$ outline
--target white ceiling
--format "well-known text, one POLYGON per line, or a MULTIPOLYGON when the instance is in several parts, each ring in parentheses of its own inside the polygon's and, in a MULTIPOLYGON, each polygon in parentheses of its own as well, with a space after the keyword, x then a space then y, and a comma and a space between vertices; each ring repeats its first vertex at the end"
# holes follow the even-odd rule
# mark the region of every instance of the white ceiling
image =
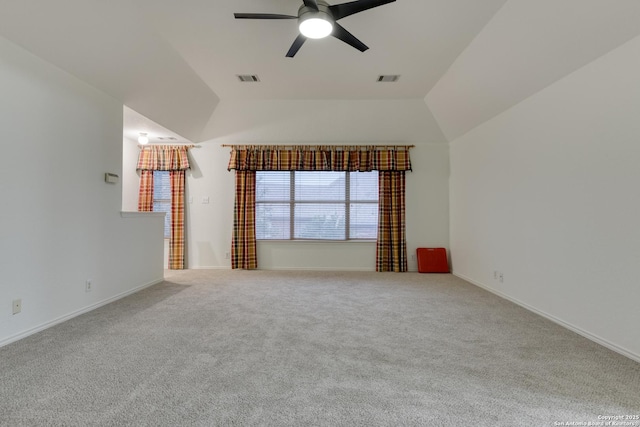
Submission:
POLYGON ((8 39, 124 103, 125 108, 125 134, 133 138, 143 128, 154 136, 176 136, 182 141, 199 142, 206 139, 205 129, 219 103, 249 100, 423 100, 449 141, 639 34, 640 0, 419 0, 400 0, 341 19, 340 24, 371 48, 363 53, 336 39, 308 40, 293 59, 284 56, 297 35, 296 20, 234 20, 233 12, 295 15, 302 0, 0 0, 0 35, 8 39), (397 74, 401 76, 397 83, 376 83, 380 74, 397 74), (240 83, 237 74, 257 74, 260 83, 240 83))
POLYGON ((400 0, 344 18, 339 23, 371 48, 362 53, 334 38, 307 41, 295 58, 286 58, 285 54, 298 33, 296 20, 235 20, 233 12, 277 13, 295 15, 302 0, 99 0, 0 0, 0 34, 118 99, 131 108, 191 140, 197 140, 220 99, 422 99, 506 0, 400 0), (379 74, 401 74, 398 83, 376 83, 379 74), (239 83, 236 74, 257 74, 261 81, 257 83, 239 83))
POLYGON ((175 144, 180 144, 194 142, 172 131, 145 116, 126 106, 123 107, 123 136, 133 141, 137 141, 141 133, 146 133, 150 143, 175 144))
MULTIPOLYGON (((423 98, 456 58, 503 4, 506 0, 400 0, 347 17, 339 21, 341 25, 371 48, 362 53, 337 39, 307 40, 294 58, 286 58, 285 54, 298 34, 297 20, 235 20, 233 12, 270 13, 296 15, 301 0, 141 0, 134 0, 145 12, 145 17, 160 35, 172 45, 195 71, 222 100, 244 98, 257 99, 380 99, 423 98), (398 83, 376 83, 377 77, 382 74, 401 74, 398 83), (236 74, 258 74, 260 83, 239 83, 236 74)), ((335 5, 346 1, 332 1, 335 5)))
POLYGON ((446 138, 451 141, 516 104, 550 85, 640 34, 640 0, 510 0, 496 14, 491 21, 454 62, 446 73, 431 90, 425 100, 446 138))

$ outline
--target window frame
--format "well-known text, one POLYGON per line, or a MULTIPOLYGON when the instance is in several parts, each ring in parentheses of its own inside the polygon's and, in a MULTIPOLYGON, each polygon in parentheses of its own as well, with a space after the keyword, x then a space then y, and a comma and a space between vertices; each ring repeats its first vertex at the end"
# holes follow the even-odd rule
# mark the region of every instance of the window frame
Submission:
MULTIPOLYGON (((372 200, 351 200, 351 172, 367 173, 369 172, 349 171, 336 171, 344 174, 345 187, 344 190, 344 200, 310 200, 306 199, 300 200, 296 200, 295 187, 296 189, 296 172, 323 172, 321 171, 301 171, 291 170, 278 172, 289 172, 289 196, 288 200, 281 200, 271 199, 259 200, 256 196, 256 208, 258 204, 274 204, 289 205, 289 238, 270 239, 268 238, 258 238, 256 233, 256 240, 262 242, 366 242, 372 242, 377 240, 377 225, 376 228, 376 236, 369 238, 350 238, 351 226, 351 204, 357 204, 361 205, 366 204, 379 206, 379 198, 372 200), (344 239, 331 239, 313 238, 295 237, 295 213, 296 205, 304 205, 313 204, 317 205, 326 204, 339 204, 344 205, 345 210, 344 227, 344 239)), ((256 173, 269 173, 273 171, 256 171, 256 173)), ((377 175, 378 171, 370 171, 377 175)))

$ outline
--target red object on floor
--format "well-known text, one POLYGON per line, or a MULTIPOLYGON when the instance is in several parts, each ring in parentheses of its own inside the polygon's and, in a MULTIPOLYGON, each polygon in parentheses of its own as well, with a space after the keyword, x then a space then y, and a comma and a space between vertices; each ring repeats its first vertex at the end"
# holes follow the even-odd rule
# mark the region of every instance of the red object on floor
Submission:
POLYGON ((446 250, 445 248, 417 248, 417 257, 418 271, 421 273, 449 273, 449 268, 446 250))

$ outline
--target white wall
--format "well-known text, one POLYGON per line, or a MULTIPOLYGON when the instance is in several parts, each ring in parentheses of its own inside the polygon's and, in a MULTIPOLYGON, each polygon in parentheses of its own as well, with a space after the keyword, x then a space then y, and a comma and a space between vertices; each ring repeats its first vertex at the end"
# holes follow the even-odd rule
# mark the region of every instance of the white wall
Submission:
POLYGON ((122 178, 122 211, 135 212, 138 210, 138 199, 139 177, 136 167, 140 151, 137 141, 124 137, 123 140, 123 157, 122 161, 123 165, 122 178))
POLYGON ((624 354, 640 361, 640 290, 638 275, 640 263, 640 119, 640 38, 635 38, 541 91, 451 143, 451 174, 450 189, 452 262, 455 274, 518 302, 624 354), (494 270, 504 273, 504 283, 494 279, 494 270))
MULTIPOLYGON (((214 137, 190 150, 192 168, 187 174, 187 205, 186 216, 187 238, 187 268, 229 268, 231 262, 226 257, 230 250, 232 231, 234 192, 234 173, 227 171, 229 148, 222 148, 220 144, 265 143, 281 144, 336 143, 353 144, 416 144, 411 154, 414 171, 407 173, 407 234, 409 255, 415 254, 415 248, 421 246, 435 246, 448 247, 448 177, 449 171, 448 146, 422 100, 386 101, 222 101, 216 110, 205 133, 214 137), (209 198, 209 204, 202 203, 203 198, 209 198)), ((375 243, 330 243, 258 242, 259 267, 265 269, 294 269, 375 270, 375 243)), ((416 264, 410 255, 409 268, 416 271, 416 264)))
POLYGON ((3 202, 0 217, 0 346, 141 287, 162 279, 162 217, 121 216, 121 185, 104 183, 104 172, 112 172, 122 176, 122 107, 120 103, 0 37, 0 128, 2 132, 2 166, 0 170, 0 197, 3 202), (12 315, 13 299, 22 299, 22 313, 12 315), (85 292, 86 279, 93 280, 93 291, 85 292))

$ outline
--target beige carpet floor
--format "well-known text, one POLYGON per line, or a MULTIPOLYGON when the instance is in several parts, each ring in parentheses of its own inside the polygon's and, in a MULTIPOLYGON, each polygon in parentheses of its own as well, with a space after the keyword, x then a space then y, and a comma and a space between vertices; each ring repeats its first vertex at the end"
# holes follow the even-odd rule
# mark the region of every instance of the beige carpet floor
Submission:
POLYGON ((640 415, 640 364, 615 353, 451 275, 445 274, 196 270, 167 273, 167 281, 0 349, 0 426, 553 426, 562 423, 599 422, 602 416, 640 415))

